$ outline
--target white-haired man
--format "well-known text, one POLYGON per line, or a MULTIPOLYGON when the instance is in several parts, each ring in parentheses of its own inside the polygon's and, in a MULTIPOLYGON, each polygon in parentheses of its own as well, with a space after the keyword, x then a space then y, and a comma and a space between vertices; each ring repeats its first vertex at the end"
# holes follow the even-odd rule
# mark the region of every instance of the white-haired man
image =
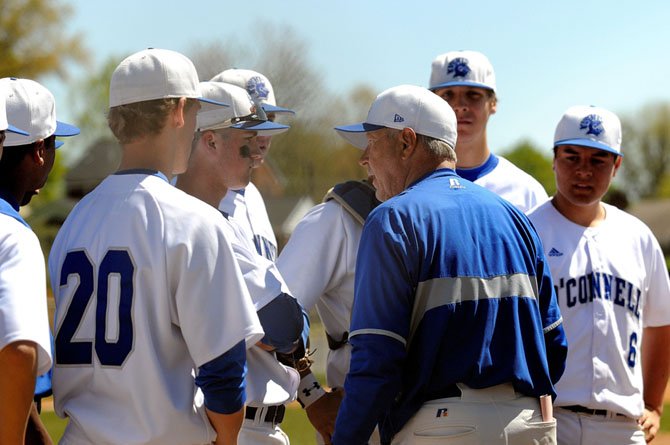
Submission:
POLYGON ((472 443, 505 444, 555 442, 555 421, 541 419, 540 396, 554 394, 553 385, 563 372, 566 346, 560 315, 538 236, 524 215, 509 202, 455 174, 456 116, 447 103, 424 88, 404 85, 383 91, 372 104, 365 123, 336 128, 339 134, 358 147, 365 147, 360 163, 367 168, 381 203, 366 219, 356 264, 355 293, 349 341, 352 346, 350 369, 345 381, 345 395, 337 417, 333 444, 364 445, 377 425, 382 443, 419 444, 429 436, 434 441, 468 435, 472 443))

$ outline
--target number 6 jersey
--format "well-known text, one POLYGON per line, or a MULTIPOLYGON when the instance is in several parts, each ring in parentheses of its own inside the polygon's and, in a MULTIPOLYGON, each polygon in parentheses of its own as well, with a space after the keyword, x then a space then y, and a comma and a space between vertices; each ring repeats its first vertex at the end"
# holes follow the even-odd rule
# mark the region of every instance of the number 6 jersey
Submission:
POLYGON ((262 337, 262 331, 229 242, 221 228, 221 215, 217 210, 171 186, 162 175, 134 172, 111 175, 73 209, 56 238, 49 259, 49 270, 56 303, 55 332, 55 362, 53 385, 56 412, 70 420, 61 444, 104 443, 133 444, 141 443, 190 444, 209 443, 216 437, 204 411, 194 405, 195 386, 192 370, 218 357, 245 339, 249 347, 262 337))
POLYGON ((604 204, 607 218, 597 227, 583 227, 568 220, 548 201, 531 212, 529 217, 540 235, 550 269, 562 315, 568 344, 568 354, 565 372, 556 386, 556 406, 582 405, 590 408, 611 410, 637 418, 643 413, 641 354, 643 327, 670 325, 670 286, 663 254, 657 241, 647 226, 636 218, 612 206, 604 204))

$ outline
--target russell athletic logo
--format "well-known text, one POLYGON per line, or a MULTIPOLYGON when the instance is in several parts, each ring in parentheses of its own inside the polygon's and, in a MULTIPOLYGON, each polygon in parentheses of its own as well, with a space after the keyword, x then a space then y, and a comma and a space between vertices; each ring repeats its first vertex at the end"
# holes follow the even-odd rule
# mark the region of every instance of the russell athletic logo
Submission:
POLYGON ((548 256, 553 257, 559 257, 563 255, 563 253, 554 248, 553 248, 549 251, 548 256))
POLYGON ((602 124, 602 118, 596 114, 592 114, 585 117, 580 123, 580 130, 586 130, 585 134, 589 135, 600 136, 604 131, 602 124))
POLYGON ((251 97, 259 100, 263 100, 267 99, 269 94, 269 90, 264 81, 258 76, 253 76, 247 83, 247 91, 251 97))
POLYGON ((464 58, 456 58, 449 63, 447 67, 447 75, 453 75, 453 77, 464 77, 468 75, 471 70, 468 65, 468 60, 464 58))
POLYGON ((460 189, 464 188, 464 186, 460 184, 459 180, 455 178, 451 178, 449 179, 450 185, 450 189, 460 189))

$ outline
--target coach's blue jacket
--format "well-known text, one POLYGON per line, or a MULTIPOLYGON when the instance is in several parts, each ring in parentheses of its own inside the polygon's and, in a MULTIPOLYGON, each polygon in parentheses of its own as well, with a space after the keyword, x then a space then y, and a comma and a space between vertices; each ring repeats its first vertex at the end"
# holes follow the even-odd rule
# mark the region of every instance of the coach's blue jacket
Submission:
POLYGON ((567 345, 549 271, 538 235, 523 213, 497 195, 458 176, 451 169, 441 169, 430 173, 375 209, 366 221, 358 253, 350 341, 353 346, 349 373, 345 383, 345 398, 339 412, 333 444, 364 445, 378 422, 383 443, 388 443, 425 401, 444 397, 457 381, 478 389, 511 382, 517 391, 530 396, 555 395, 553 385, 564 371, 567 345))

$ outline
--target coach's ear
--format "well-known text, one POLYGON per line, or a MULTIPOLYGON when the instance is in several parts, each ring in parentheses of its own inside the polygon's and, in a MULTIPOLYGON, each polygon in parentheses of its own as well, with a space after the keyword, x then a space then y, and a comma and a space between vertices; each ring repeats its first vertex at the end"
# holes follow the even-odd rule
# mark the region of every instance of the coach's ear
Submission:
POLYGON ((400 137, 401 142, 403 145, 401 158, 404 160, 408 159, 415 152, 417 143, 417 136, 413 129, 406 127, 401 130, 400 137))

